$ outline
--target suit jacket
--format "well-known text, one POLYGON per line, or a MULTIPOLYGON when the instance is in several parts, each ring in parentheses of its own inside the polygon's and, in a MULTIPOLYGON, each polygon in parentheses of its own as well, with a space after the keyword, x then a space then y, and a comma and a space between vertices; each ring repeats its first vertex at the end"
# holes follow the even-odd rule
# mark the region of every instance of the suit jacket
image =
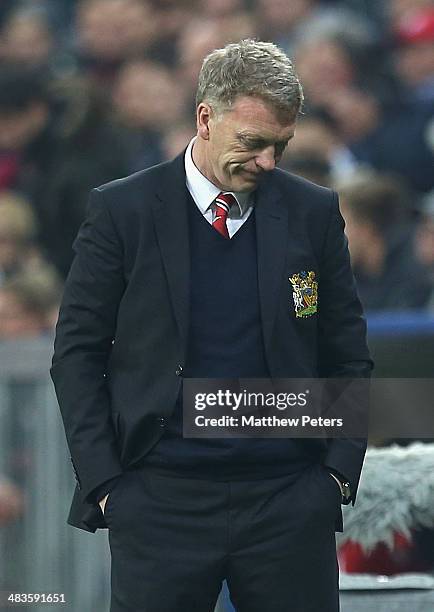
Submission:
MULTIPOLYGON (((182 368, 185 360, 189 327, 189 234, 187 216, 188 191, 186 187, 183 154, 176 159, 101 186, 91 192, 87 217, 74 244, 75 258, 66 282, 56 333, 55 348, 51 373, 55 386, 77 483, 68 519, 69 524, 90 531, 107 526, 99 506, 85 501, 94 488, 138 463, 159 440, 174 408, 182 380, 182 368)), ((272 378, 347 377, 368 376, 372 366, 366 344, 366 328, 354 283, 337 195, 331 191, 276 168, 265 175, 257 190, 256 219, 259 294, 262 328, 269 370, 272 378), (297 318, 292 304, 292 290, 288 277, 303 270, 315 271, 318 282, 318 313, 306 318, 297 318)), ((325 464, 343 474, 351 481, 354 500, 366 446, 366 439, 348 440, 318 440, 321 457, 325 464)))

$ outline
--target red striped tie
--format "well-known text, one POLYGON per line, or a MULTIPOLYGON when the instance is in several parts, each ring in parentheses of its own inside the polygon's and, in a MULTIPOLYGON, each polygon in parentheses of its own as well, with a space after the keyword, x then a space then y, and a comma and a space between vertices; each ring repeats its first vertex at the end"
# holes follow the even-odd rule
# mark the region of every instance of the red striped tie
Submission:
POLYGON ((229 211, 232 205, 236 203, 236 198, 230 193, 225 192, 221 192, 215 200, 215 214, 214 219, 212 225, 223 237, 229 239, 229 235, 228 230, 226 223, 229 211))

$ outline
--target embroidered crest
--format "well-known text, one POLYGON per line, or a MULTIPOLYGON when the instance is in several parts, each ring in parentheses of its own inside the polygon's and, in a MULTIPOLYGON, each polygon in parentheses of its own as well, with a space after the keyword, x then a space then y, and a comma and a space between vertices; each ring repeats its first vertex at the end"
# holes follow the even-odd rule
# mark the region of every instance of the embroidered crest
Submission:
POLYGON ((315 279, 315 271, 302 271, 289 277, 289 280, 292 286, 293 292, 293 297, 296 317, 306 317, 311 316, 317 312, 318 290, 318 283, 315 279))

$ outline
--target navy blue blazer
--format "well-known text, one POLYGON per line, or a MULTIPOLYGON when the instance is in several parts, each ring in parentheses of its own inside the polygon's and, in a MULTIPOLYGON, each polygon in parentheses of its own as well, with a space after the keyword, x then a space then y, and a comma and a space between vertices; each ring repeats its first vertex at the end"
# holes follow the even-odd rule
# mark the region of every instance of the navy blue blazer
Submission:
MULTIPOLYGON (((163 434, 165 421, 173 411, 180 387, 189 327, 189 243, 187 213, 188 196, 185 179, 184 158, 180 157, 92 190, 87 215, 74 244, 75 257, 66 282, 56 332, 55 349, 51 371, 62 415, 73 467, 77 482, 68 519, 70 525, 89 531, 107 527, 99 505, 87 502, 87 496, 106 480, 117 476, 141 460, 163 434)), ((366 342, 366 327, 355 286, 336 193, 276 168, 265 175, 257 190, 256 217, 258 276, 262 328, 269 371, 273 378, 368 377, 372 366, 366 342), (318 311, 307 317, 296 317, 289 277, 304 270, 314 271, 318 286, 318 311)), ((367 440, 317 440, 317 459, 347 477, 351 482, 354 502, 367 440)))

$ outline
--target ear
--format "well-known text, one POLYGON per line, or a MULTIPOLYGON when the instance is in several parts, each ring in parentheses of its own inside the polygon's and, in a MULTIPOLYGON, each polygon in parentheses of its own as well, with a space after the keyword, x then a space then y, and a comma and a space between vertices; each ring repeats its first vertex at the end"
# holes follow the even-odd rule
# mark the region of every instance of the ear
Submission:
POLYGON ((201 102, 198 106, 196 110, 196 114, 197 130, 199 137, 205 140, 209 140, 209 122, 211 118, 212 114, 212 110, 210 106, 206 102, 201 102))

